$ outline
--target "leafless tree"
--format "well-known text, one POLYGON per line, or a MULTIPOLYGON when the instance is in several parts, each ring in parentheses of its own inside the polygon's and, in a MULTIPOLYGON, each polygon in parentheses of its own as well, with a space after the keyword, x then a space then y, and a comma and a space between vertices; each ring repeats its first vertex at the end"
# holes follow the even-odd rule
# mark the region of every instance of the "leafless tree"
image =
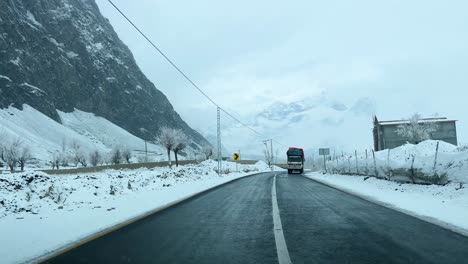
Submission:
POLYGON ((78 142, 75 140, 74 139, 71 143, 72 155, 73 155, 72 159, 74 163, 75 166, 79 166, 77 165, 80 164, 84 167, 88 166, 87 165, 86 157, 78 142))
POLYGON ((91 153, 89 159, 90 162, 92 166, 96 166, 101 163, 102 157, 101 153, 97 150, 96 150, 92 152, 91 153))
POLYGON ((122 153, 120 148, 119 147, 115 147, 112 151, 110 155, 110 160, 112 164, 120 164, 122 160, 122 153))
POLYGON ((161 128, 160 133, 158 137, 158 140, 159 144, 167 150, 169 167, 171 167, 172 166, 170 154, 171 150, 175 147, 177 130, 175 129, 170 128, 166 127, 162 127, 164 128, 161 128))
POLYGON ((397 134, 411 141, 413 141, 417 144, 425 140, 431 139, 431 134, 438 130, 438 125, 436 122, 427 120, 422 120, 420 115, 417 113, 410 117, 407 123, 404 123, 398 126, 397 130, 397 134))
POLYGON ((60 166, 63 162, 65 153, 63 152, 55 151, 57 152, 52 153, 52 157, 51 162, 52 169, 55 169, 53 168, 59 169, 60 166))
POLYGON ((24 171, 24 168, 27 161, 29 161, 32 157, 30 150, 28 147, 22 147, 20 153, 18 160, 19 166, 20 164, 21 171, 24 171))
POLYGON ((129 148, 123 148, 122 151, 121 150, 123 160, 127 163, 130 163, 130 159, 132 158, 131 152, 129 148))
POLYGON ((189 139, 185 133, 184 134, 182 130, 176 130, 175 133, 175 143, 173 147, 173 151, 175 156, 176 166, 178 166, 178 152, 186 148, 189 143, 189 139))
POLYGON ((18 139, 17 139, 10 142, 5 142, 0 151, 0 158, 6 163, 9 168, 11 172, 14 172, 17 165, 19 161, 19 159, 21 155, 21 148, 22 142, 18 139))
POLYGON ((208 160, 213 154, 213 148, 209 145, 204 145, 202 148, 203 155, 204 155, 206 160, 208 160))

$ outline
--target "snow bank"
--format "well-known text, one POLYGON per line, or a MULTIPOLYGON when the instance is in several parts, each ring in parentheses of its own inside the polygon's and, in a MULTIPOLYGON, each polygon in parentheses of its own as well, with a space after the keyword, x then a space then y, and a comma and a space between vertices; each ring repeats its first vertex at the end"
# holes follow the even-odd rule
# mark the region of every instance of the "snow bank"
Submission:
POLYGON ((463 234, 468 235, 468 186, 457 183, 451 183, 444 186, 434 185, 421 185, 405 184, 361 176, 353 176, 313 173, 309 173, 305 176, 334 187, 403 212, 450 229, 463 234))
POLYGON ((358 153, 356 162, 355 154, 341 156, 327 163, 327 167, 334 173, 343 174, 353 174, 375 176, 389 179, 415 182, 422 183, 433 183, 444 184, 450 181, 468 183, 468 151, 459 151, 456 146, 442 141, 428 140, 415 145, 409 143, 394 149, 380 151, 375 153, 375 165, 371 152, 367 152, 367 160, 365 153, 358 153), (437 144, 439 144, 437 159, 435 166, 436 150, 437 144))
POLYGON ((268 171, 268 166, 262 162, 252 165, 238 165, 239 172, 235 172, 235 163, 229 162, 223 162, 223 167, 231 171, 219 177, 215 170, 217 162, 209 160, 197 165, 180 166, 172 169, 164 168, 129 170, 110 170, 102 172, 77 175, 64 175, 52 176, 42 173, 31 172, 12 174, 0 174, 0 254, 3 263, 24 262, 52 251, 122 222, 178 200, 229 181, 257 172, 268 171))

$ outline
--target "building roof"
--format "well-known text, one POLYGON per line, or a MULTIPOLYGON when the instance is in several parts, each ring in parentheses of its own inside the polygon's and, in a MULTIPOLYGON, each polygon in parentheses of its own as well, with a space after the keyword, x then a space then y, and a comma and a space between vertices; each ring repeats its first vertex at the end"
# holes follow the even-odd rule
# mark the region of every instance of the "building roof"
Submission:
MULTIPOLYGON (((440 123, 451 122, 455 122, 458 120, 452 120, 448 119, 445 117, 439 117, 435 118, 423 118, 418 121, 419 123, 432 122, 440 123)), ((391 120, 387 121, 378 121, 379 125, 383 126, 398 125, 405 124, 409 123, 409 120, 391 120)))

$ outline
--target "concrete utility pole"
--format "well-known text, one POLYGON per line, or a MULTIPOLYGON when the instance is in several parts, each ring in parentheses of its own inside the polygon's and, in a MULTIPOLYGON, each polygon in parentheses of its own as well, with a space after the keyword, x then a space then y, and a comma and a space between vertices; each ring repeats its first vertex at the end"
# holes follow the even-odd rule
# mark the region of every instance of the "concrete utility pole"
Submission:
POLYGON ((222 157, 221 150, 221 133, 220 114, 220 109, 221 108, 217 107, 217 149, 218 167, 218 175, 221 175, 222 164, 221 161, 222 157))
POLYGON ((270 139, 271 155, 271 160, 272 158, 271 165, 271 170, 275 169, 274 168, 273 164, 274 160, 273 147, 272 139, 270 139))
POLYGON ((145 138, 145 162, 148 162, 147 145, 147 142, 145 138))
POLYGON ((270 140, 264 140, 263 142, 265 145, 267 153, 268 151, 268 146, 267 142, 270 141, 270 153, 269 157, 270 161, 269 163, 270 169, 274 170, 273 169, 273 163, 274 159, 273 150, 272 139, 268 139, 270 140))

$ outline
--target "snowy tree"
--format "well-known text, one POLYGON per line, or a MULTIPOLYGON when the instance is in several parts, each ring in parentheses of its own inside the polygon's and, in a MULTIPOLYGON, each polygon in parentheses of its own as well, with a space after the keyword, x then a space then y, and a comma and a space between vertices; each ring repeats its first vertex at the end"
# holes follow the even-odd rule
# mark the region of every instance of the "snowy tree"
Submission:
POLYGON ((398 126, 396 133, 401 136, 407 139, 416 143, 417 144, 425 140, 431 139, 431 136, 433 132, 437 131, 438 125, 436 122, 426 120, 422 120, 420 115, 417 113, 410 117, 407 123, 404 123, 398 126))
POLYGON ((161 146, 165 148, 167 150, 169 167, 172 167, 170 153, 173 148, 175 147, 176 141, 177 130, 175 129, 170 128, 166 127, 162 127, 164 128, 161 128, 160 133, 157 140, 161 146))
POLYGON ((73 158, 72 158, 75 165, 75 166, 79 166, 77 165, 80 164, 84 167, 88 166, 87 165, 87 161, 86 156, 84 152, 81 148, 81 147, 76 140, 73 140, 71 144, 71 146, 73 158))
POLYGON ((123 160, 127 163, 130 163, 130 159, 132 158, 131 152, 129 148, 123 148, 122 151, 121 150, 123 160))
POLYGON ((57 168, 55 169, 59 169, 60 166, 64 159, 65 154, 66 153, 57 151, 53 153, 52 152, 51 163, 52 169, 57 168))
POLYGON ((186 148, 189 142, 189 139, 185 133, 184 134, 182 130, 176 130, 175 133, 175 142, 172 150, 173 150, 175 156, 176 166, 178 166, 178 152, 186 148))
POLYGON ((205 160, 208 160, 213 154, 213 148, 209 145, 204 145, 202 148, 202 152, 205 158, 205 160))
POLYGON ((92 166, 96 166, 102 162, 102 157, 101 153, 97 150, 96 150, 92 152, 91 153, 89 159, 90 162, 92 166))
POLYGON ((120 148, 119 147, 115 147, 110 154, 110 162, 113 164, 120 164, 122 160, 122 153, 120 148))
POLYGON ((24 171, 24 168, 27 161, 29 161, 32 157, 30 150, 28 147, 22 147, 20 153, 18 160, 19 166, 20 164, 21 171, 24 171))
POLYGON ((14 172, 17 165, 19 161, 19 159, 21 155, 21 148, 22 142, 18 139, 17 139, 10 142, 4 143, 0 151, 0 158, 6 163, 9 168, 11 172, 14 172))

